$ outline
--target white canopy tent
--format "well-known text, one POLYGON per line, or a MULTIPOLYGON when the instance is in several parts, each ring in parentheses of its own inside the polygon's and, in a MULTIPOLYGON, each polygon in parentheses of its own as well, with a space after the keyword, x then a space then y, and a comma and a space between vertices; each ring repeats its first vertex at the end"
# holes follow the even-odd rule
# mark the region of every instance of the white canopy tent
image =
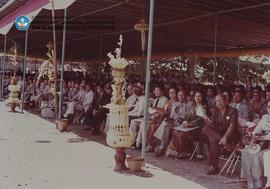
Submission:
MULTIPOLYGON (((29 18, 30 22, 37 16, 42 9, 52 10, 52 6, 51 4, 52 0, 31 0, 23 6, 18 9, 10 14, 0 21, 0 34, 5 35, 9 32, 13 25, 16 18, 22 15, 26 16, 29 18)), ((54 9, 57 10, 65 9, 75 2, 75 0, 53 0, 54 4, 54 9)))

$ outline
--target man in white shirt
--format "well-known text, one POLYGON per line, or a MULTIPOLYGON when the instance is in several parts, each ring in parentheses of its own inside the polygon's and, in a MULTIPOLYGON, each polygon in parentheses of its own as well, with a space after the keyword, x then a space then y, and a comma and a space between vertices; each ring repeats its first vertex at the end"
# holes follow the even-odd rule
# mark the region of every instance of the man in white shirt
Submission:
POLYGON ((129 121, 130 121, 135 118, 139 118, 143 116, 144 112, 145 104, 145 98, 142 92, 142 89, 139 87, 135 86, 133 90, 133 93, 136 98, 136 100, 134 104, 134 108, 130 111, 129 112, 129 121))
POLYGON ((86 91, 83 103, 84 108, 84 112, 87 113, 88 110, 89 112, 90 107, 91 109, 93 105, 94 95, 93 87, 88 84, 86 84, 86 91))
POLYGON ((73 97, 73 99, 69 102, 67 106, 67 110, 64 116, 66 118, 70 117, 68 116, 73 116, 75 112, 75 110, 79 110, 80 111, 84 109, 84 108, 83 104, 86 92, 85 89, 85 84, 81 84, 80 86, 80 90, 77 94, 77 95, 73 97))
POLYGON ((142 89, 140 87, 136 86, 134 89, 134 95, 135 93, 137 97, 138 95, 138 100, 133 110, 129 112, 130 132, 131 131, 135 137, 138 135, 138 131, 140 126, 140 124, 143 119, 144 112, 145 106, 145 97, 142 93, 142 89))
POLYGON ((74 121, 75 123, 78 122, 82 121, 82 118, 85 123, 89 123, 89 119, 90 121, 93 117, 93 107, 94 95, 93 87, 91 85, 87 84, 86 85, 86 89, 82 105, 81 105, 75 107, 79 110, 75 113, 74 121))
MULTIPOLYGON (((155 99, 153 103, 153 105, 151 108, 155 111, 152 113, 150 113, 148 123, 147 138, 148 145, 147 148, 147 152, 153 152, 154 150, 154 145, 152 142, 152 141, 154 138, 154 134, 155 132, 158 128, 161 123, 163 118, 162 113, 164 110, 164 108, 168 100, 168 98, 164 96, 164 89, 162 86, 158 85, 156 87, 155 85, 154 91, 155 99)), ((141 134, 143 129, 143 124, 141 124, 141 134)))
POLYGON ((132 82, 128 82, 127 89, 127 94, 125 95, 131 96, 133 93, 134 84, 132 82))
POLYGON ((164 96, 164 92, 162 88, 160 86, 156 86, 154 89, 154 94, 156 98, 155 99, 153 103, 153 107, 152 108, 156 109, 158 111, 159 109, 163 109, 165 105, 168 100, 168 98, 164 96))
POLYGON ((128 85, 127 90, 129 96, 128 97, 126 101, 126 105, 128 106, 129 111, 134 109, 135 105, 138 101, 138 96, 134 93, 134 89, 137 87, 135 85, 134 87, 132 83, 128 85))
MULTIPOLYGON (((167 97, 164 96, 164 92, 162 87, 160 86, 156 86, 154 89, 155 100, 154 101, 152 107, 148 108, 153 110, 151 111, 153 112, 149 113, 149 123, 146 125, 150 125, 152 126, 148 126, 148 144, 147 151, 153 151, 153 148, 150 142, 152 139, 156 128, 154 127, 155 123, 158 123, 162 121, 160 119, 161 117, 159 113, 164 110, 165 104, 166 104, 168 100, 167 97)), ((139 147, 142 141, 142 136, 143 126, 144 128, 143 122, 140 123, 140 127, 136 140, 136 146, 139 147)))

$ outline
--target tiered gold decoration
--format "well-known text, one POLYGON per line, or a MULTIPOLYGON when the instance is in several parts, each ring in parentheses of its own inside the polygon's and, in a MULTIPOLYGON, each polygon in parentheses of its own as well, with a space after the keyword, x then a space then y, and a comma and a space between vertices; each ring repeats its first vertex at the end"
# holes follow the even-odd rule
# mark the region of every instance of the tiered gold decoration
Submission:
POLYGON ((8 104, 10 105, 11 111, 11 112, 15 112, 16 110, 16 105, 20 103, 20 101, 18 97, 18 96, 20 89, 18 85, 17 84, 16 78, 14 77, 12 77, 11 80, 11 85, 10 83, 8 90, 9 88, 10 94, 9 92, 8 104))
MULTIPOLYGON (((56 57, 55 52, 53 48, 53 44, 50 40, 46 46, 48 50, 47 54, 46 54, 48 57, 48 59, 43 62, 39 69, 39 72, 37 77, 37 81, 39 84, 40 79, 45 76, 46 77, 47 77, 51 84, 51 86, 50 90, 54 98, 54 103, 55 111, 58 109, 58 96, 56 90, 56 79, 57 74, 54 74, 58 71, 54 68, 55 55, 56 57)), ((55 113, 55 117, 57 116, 56 111, 55 113)))
POLYGON ((20 88, 17 84, 16 75, 17 57, 17 44, 15 41, 14 43, 10 50, 13 54, 12 61, 11 63, 13 67, 14 71, 14 75, 11 79, 11 80, 10 84, 8 88, 10 92, 9 95, 8 101, 7 101, 10 106, 11 110, 11 112, 15 112, 16 110, 16 105, 20 103, 20 99, 18 97, 18 93, 19 95, 20 88))
POLYGON ((114 52, 115 52, 116 56, 112 55, 112 53, 107 54, 110 59, 109 63, 112 68, 112 73, 114 80, 114 84, 112 85, 113 91, 113 95, 111 100, 111 104, 107 105, 110 110, 109 115, 109 130, 107 133, 107 143, 116 150, 115 158, 116 164, 114 170, 119 171, 126 169, 125 162, 126 157, 125 152, 125 148, 129 147, 133 144, 134 140, 134 136, 130 133, 129 129, 128 112, 128 108, 125 104, 126 99, 125 98, 125 86, 124 88, 125 80, 124 78, 125 74, 125 69, 128 65, 128 61, 124 58, 121 58, 121 50, 123 39, 121 34, 118 42, 119 48, 116 48, 114 52))

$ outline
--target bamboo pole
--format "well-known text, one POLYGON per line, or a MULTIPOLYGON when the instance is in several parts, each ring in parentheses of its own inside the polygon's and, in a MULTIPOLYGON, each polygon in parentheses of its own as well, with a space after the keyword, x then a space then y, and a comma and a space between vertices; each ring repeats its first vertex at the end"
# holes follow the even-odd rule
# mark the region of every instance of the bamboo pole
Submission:
POLYGON ((218 24, 217 15, 215 15, 215 30, 214 37, 215 35, 214 42, 214 56, 213 71, 213 83, 215 86, 216 82, 216 72, 217 60, 216 56, 217 52, 217 26, 218 24))
POLYGON ((54 4, 54 0, 51 0, 52 6, 52 18, 53 34, 53 47, 52 54, 53 58, 54 72, 54 85, 53 83, 54 87, 53 86, 54 90, 54 100, 55 114, 55 118, 57 118, 58 114, 58 102, 57 85, 57 70, 58 72, 57 65, 57 58, 56 43, 56 39, 55 22, 55 15, 54 4))
POLYGON ((63 110, 63 84, 64 68, 65 51, 66 34, 66 25, 67 13, 67 9, 65 9, 64 12, 64 17, 63 32, 63 36, 62 49, 61 66, 61 72, 60 89, 60 95, 59 112, 58 119, 61 119, 62 118, 63 110))
POLYGON ((2 92, 1 97, 2 99, 0 100, 4 101, 4 91, 5 75, 6 59, 6 50, 7 38, 7 34, 5 34, 4 41, 4 53, 2 65, 2 85, 1 94, 2 92))
POLYGON ((27 53, 28 39, 28 30, 26 30, 25 37, 25 44, 24 55, 23 70, 23 82, 22 87, 21 102, 21 113, 23 113, 24 105, 24 98, 25 88, 26 72, 27 57, 27 53))

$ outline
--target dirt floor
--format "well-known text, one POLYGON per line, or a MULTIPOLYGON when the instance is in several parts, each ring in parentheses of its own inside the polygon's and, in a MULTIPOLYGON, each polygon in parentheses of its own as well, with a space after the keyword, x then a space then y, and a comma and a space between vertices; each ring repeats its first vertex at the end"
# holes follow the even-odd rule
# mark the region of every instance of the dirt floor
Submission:
MULTIPOLYGON (((143 172, 134 174, 128 171, 117 173, 113 171, 114 161, 113 156, 115 151, 106 145, 104 136, 92 136, 89 131, 82 130, 82 126, 76 125, 71 126, 67 132, 62 133, 57 131, 54 123, 27 112, 23 114, 9 112, 9 108, 0 102, 0 149, 0 165, 1 169, 0 174, 0 189, 63 189, 110 188, 137 188, 155 189, 164 188, 200 188, 223 189, 227 188, 234 189, 239 189, 244 187, 238 182, 237 175, 232 177, 216 176, 206 176, 207 165, 205 161, 192 161, 186 160, 164 159, 156 157, 152 154, 147 154, 146 165, 143 172)), ((127 150, 127 155, 139 156, 141 152, 137 151, 127 150)))

